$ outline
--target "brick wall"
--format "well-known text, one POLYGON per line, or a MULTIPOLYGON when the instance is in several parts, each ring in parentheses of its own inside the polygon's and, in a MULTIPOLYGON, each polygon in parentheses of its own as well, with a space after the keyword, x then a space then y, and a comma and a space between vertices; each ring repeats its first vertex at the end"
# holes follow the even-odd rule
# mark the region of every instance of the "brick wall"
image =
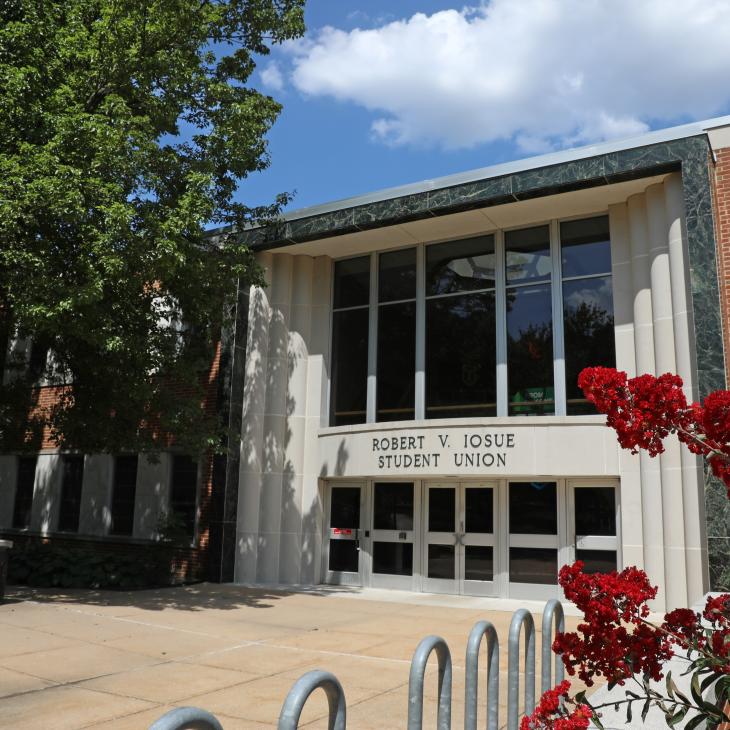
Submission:
MULTIPOLYGON (((208 551, 210 540, 210 525, 213 507, 213 477, 214 455, 210 451, 202 459, 201 479, 198 504, 198 541, 196 547, 181 550, 177 563, 177 573, 183 580, 195 580, 208 578, 208 551)), ((203 377, 204 392, 202 405, 207 416, 214 416, 218 407, 219 381, 221 357, 221 346, 220 341, 216 347, 209 370, 203 377)), ((40 415, 55 404, 66 386, 46 386, 38 388, 34 395, 30 416, 40 415)), ((113 546, 113 549, 134 553, 144 547, 132 541, 104 538, 105 547, 113 546)), ((58 451, 58 445, 51 437, 50 429, 44 428, 40 441, 40 451, 58 451)), ((52 536, 48 537, 55 542, 63 542, 70 539, 74 543, 82 542, 93 543, 95 538, 83 536, 52 536)), ((181 397, 191 397, 193 393, 181 388, 177 394, 181 397)), ((7 536, 15 540, 20 537, 16 534, 7 536)), ((170 442, 174 447, 174 434, 170 438, 170 442)), ((214 575, 218 572, 214 569, 210 571, 214 575)))

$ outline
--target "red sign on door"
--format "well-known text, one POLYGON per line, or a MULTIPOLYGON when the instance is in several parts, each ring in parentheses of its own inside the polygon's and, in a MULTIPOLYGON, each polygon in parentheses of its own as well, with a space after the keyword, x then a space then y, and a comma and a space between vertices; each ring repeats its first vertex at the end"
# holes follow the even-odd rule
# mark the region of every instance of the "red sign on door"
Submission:
POLYGON ((337 535, 352 535, 352 529, 346 528, 333 528, 332 530, 332 534, 337 535))

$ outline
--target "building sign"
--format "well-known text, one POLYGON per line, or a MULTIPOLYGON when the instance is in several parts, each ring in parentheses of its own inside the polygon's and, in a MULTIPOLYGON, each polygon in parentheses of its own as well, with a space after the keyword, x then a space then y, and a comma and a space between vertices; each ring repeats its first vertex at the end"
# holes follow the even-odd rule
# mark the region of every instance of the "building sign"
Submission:
POLYGON ((370 437, 370 446, 378 470, 440 469, 449 472, 466 468, 479 468, 508 467, 509 454, 514 450, 516 443, 515 432, 475 431, 456 432, 448 431, 414 435, 374 435, 370 437))

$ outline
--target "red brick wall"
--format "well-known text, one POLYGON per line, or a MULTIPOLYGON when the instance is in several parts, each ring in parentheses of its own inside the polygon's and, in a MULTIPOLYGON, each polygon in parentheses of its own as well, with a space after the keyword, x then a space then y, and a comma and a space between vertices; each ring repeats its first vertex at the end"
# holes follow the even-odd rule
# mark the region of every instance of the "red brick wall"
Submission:
POLYGON ((730 369, 730 148, 716 150, 717 163, 714 170, 713 203, 715 218, 716 240, 718 255, 718 264, 720 284, 721 313, 722 319, 726 380, 730 369))

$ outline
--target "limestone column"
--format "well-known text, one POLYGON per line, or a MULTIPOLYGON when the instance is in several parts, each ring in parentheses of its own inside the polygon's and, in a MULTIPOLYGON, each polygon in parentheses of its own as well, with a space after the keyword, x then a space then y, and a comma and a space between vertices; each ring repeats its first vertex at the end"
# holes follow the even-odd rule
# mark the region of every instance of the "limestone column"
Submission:
MULTIPOLYGON (((668 245, 674 332, 676 372, 683 379, 685 395, 690 402, 697 399, 697 385, 695 377, 696 361, 693 318, 688 306, 689 298, 689 274, 687 262, 684 220, 684 204, 681 177, 679 173, 674 173, 664 181, 665 203, 668 228, 668 245)), ((709 584, 707 559, 704 484, 701 459, 682 446, 680 452, 682 479, 685 565, 688 606, 699 600, 706 591, 709 584)))
MULTIPOLYGON (((655 373, 655 361, 648 230, 645 195, 633 195, 628 201, 629 230, 632 264, 632 280, 634 288, 633 306, 634 320, 634 339, 637 373, 655 373)), ((662 586, 666 585, 664 566, 661 471, 660 464, 642 451, 640 455, 643 535, 644 539, 644 567, 649 575, 662 586)), ((661 595, 655 606, 656 611, 664 605, 661 595)))
MULTIPOLYGON (((634 296, 627 204, 609 205, 609 218, 611 237, 612 280, 613 292, 615 340, 616 344, 616 365, 618 369, 626 371, 629 377, 636 376, 636 364, 633 304, 634 296)), ((621 525, 622 565, 635 565, 641 568, 644 564, 642 510, 642 488, 639 456, 620 448, 617 443, 621 477, 621 525)))
POLYGON ((62 455, 58 453, 38 454, 31 519, 31 530, 35 532, 49 533, 56 530, 59 515, 63 468, 62 455))
POLYGON ((235 567, 235 580, 240 583, 255 582, 258 545, 259 512, 263 478, 263 459, 264 415, 266 411, 266 396, 268 375, 269 324, 271 315, 269 300, 272 278, 272 255, 267 252, 257 257, 265 272, 266 288, 250 287, 249 309, 244 380, 240 450, 239 485, 237 520, 237 551, 235 567))
MULTIPOLYGON (((656 370, 657 374, 676 372, 676 366, 670 270, 668 247, 668 230, 663 183, 649 186, 646 192, 650 252, 651 292, 656 370)), ((675 438, 665 440, 665 452, 659 457, 662 477, 662 510, 665 576, 665 597, 668 608, 687 606, 686 571, 684 556, 684 520, 681 459, 680 445, 675 438)))

